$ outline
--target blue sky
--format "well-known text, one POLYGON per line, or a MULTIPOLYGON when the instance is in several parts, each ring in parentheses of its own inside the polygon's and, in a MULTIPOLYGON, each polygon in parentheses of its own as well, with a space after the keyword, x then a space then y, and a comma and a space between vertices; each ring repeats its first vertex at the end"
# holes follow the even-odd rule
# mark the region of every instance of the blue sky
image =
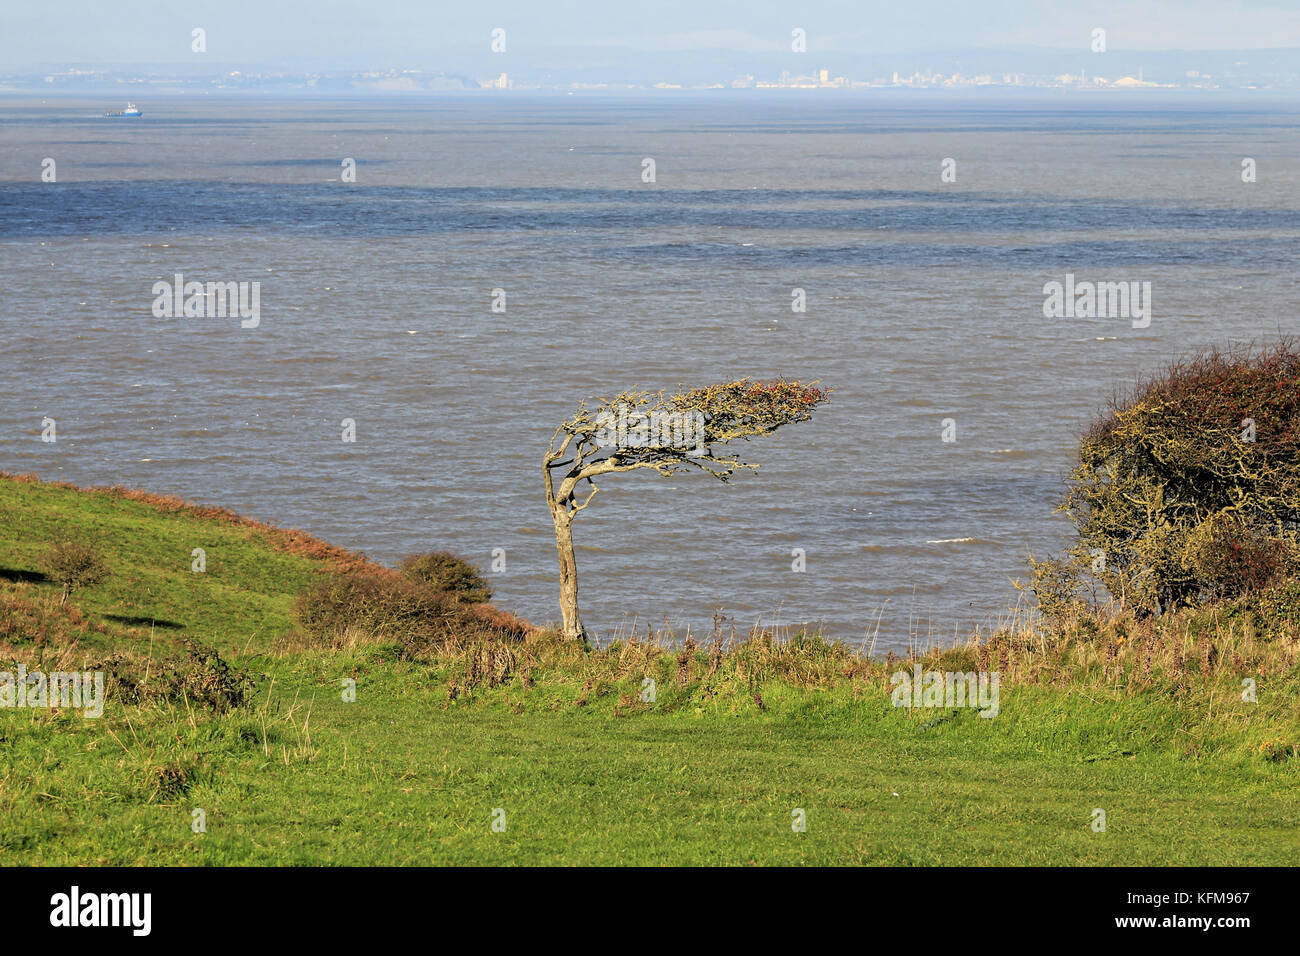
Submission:
POLYGON ((723 49, 751 54, 788 51, 792 27, 807 29, 809 52, 893 54, 934 50, 1068 48, 1086 46, 1091 28, 1104 26, 1112 50, 1300 48, 1300 0, 896 0, 799 0, 790 3, 767 0, 500 0, 441 2, 426 0, 171 0, 5 0, 0 5, 0 72, 76 64, 161 66, 191 61, 190 30, 198 25, 206 29, 210 62, 274 67, 426 64, 432 58, 486 52, 493 27, 507 29, 508 52, 523 61, 563 50, 569 55, 601 57, 623 48, 650 54, 723 49))

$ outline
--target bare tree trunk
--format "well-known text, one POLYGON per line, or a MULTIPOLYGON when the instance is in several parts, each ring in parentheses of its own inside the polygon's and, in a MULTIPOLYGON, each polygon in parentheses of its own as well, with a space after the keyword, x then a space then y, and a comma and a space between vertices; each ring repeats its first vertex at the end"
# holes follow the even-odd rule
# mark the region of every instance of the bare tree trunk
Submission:
POLYGON ((561 609, 563 620, 563 636, 587 642, 587 636, 579 617, 576 563, 571 527, 573 518, 562 505, 552 500, 550 504, 555 529, 561 579, 561 609))
POLYGON ((569 445, 572 436, 567 436, 557 450, 555 442, 561 431, 557 430, 548 453, 543 462, 543 469, 547 503, 553 519, 561 577, 561 609, 563 621, 563 637, 587 642, 587 635, 579 616, 576 561, 571 528, 574 517, 587 503, 570 508, 572 501, 572 489, 577 480, 577 470, 572 470, 556 490, 551 470, 553 464, 569 445))

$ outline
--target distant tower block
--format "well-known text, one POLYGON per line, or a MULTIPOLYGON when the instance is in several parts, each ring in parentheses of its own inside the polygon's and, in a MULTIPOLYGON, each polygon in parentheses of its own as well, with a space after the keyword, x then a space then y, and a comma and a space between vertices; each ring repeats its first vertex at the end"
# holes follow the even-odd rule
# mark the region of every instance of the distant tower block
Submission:
POLYGON ((824 68, 819 71, 819 81, 821 85, 829 85, 829 70, 824 68))

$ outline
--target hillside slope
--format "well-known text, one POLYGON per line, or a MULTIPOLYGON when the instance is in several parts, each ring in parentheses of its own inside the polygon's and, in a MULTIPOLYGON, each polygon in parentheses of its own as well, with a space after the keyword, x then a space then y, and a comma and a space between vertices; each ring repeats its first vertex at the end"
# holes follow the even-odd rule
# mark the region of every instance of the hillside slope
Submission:
POLYGON ((872 662, 809 635, 679 647, 640 642, 589 652, 539 630, 514 643, 481 640, 435 655, 362 635, 327 648, 293 634, 293 597, 327 569, 372 567, 362 557, 231 515, 133 492, 93 492, 3 477, 0 488, 0 669, 102 667, 114 673, 102 719, 66 710, 0 708, 0 864, 818 863, 905 864, 1299 864, 1300 724, 1293 636, 1259 637, 1242 622, 1186 622, 1186 636, 1102 634, 1063 650, 994 643, 934 653, 917 662, 872 662), (982 719, 976 709, 891 707, 889 674, 901 668, 973 669, 990 660, 1004 673, 997 719, 982 719), (43 553, 60 540, 92 542, 113 570, 106 582, 60 601, 60 586, 40 579, 43 553), (1154 648, 1185 644, 1188 667, 1141 682, 1142 656, 1121 682, 1108 675, 1139 640, 1154 648), (1241 701, 1233 655, 1260 670, 1258 703, 1241 701), (1218 635, 1203 672, 1195 664, 1197 625, 1218 635), (197 547, 206 551, 206 571, 190 570, 197 547), (1107 814, 1104 833, 1093 828, 1099 808, 1107 814), (791 828, 802 810, 806 831, 791 828))

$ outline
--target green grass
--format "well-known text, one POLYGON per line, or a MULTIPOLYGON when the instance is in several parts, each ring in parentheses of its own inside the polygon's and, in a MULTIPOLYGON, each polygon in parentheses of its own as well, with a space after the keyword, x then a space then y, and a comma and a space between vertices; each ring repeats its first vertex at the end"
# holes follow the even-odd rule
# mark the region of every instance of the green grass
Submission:
POLYGON ((113 572, 103 585, 76 596, 75 604, 101 619, 110 632, 124 634, 132 625, 118 619, 132 619, 136 630, 172 630, 183 630, 223 652, 244 647, 251 640, 269 647, 270 639, 290 627, 289 604, 293 595, 306 586, 319 562, 271 548, 259 529, 228 524, 183 512, 166 513, 153 506, 103 493, 88 494, 70 488, 0 479, 0 572, 39 570, 43 553, 58 540, 91 543, 100 550, 113 572), (206 572, 191 571, 193 549, 206 551, 206 572))
MULTIPOLYGON (((1300 759, 1265 759, 1258 751, 1264 739, 1298 741, 1294 672, 1263 680, 1258 705, 1230 693, 1156 688, 1139 691, 1082 683, 1002 686, 999 717, 890 707, 888 685, 875 677, 840 681, 821 690, 769 675, 740 679, 735 665, 677 684, 675 655, 660 658, 655 705, 626 706, 640 690, 640 673, 616 673, 613 655, 577 655, 581 663, 537 668, 494 687, 470 687, 452 701, 448 684, 465 686, 463 660, 405 660, 396 645, 370 643, 335 651, 276 642, 290 631, 289 603, 320 562, 273 549, 262 533, 103 495, 0 479, 0 569, 37 571, 42 551, 57 539, 94 540, 116 571, 110 581, 71 600, 102 628, 75 649, 0 643, 0 667, 122 647, 162 656, 185 635, 216 648, 258 678, 254 701, 221 716, 176 702, 110 703, 99 721, 71 714, 0 709, 0 864, 949 864, 1300 864, 1300 759), (174 620, 184 630, 108 622, 106 615, 174 620), (189 571, 191 547, 208 548, 208 573, 189 571), (342 679, 356 679, 356 702, 342 700, 342 679), (807 832, 792 832, 793 809, 806 811, 807 832), (206 811, 206 833, 190 829, 196 807, 206 811), (1091 829, 1094 808, 1106 810, 1106 832, 1091 829), (505 811, 505 832, 491 829, 496 807, 505 811)), ((58 603, 55 584, 0 581, 0 588, 25 600, 42 591, 58 603)))

